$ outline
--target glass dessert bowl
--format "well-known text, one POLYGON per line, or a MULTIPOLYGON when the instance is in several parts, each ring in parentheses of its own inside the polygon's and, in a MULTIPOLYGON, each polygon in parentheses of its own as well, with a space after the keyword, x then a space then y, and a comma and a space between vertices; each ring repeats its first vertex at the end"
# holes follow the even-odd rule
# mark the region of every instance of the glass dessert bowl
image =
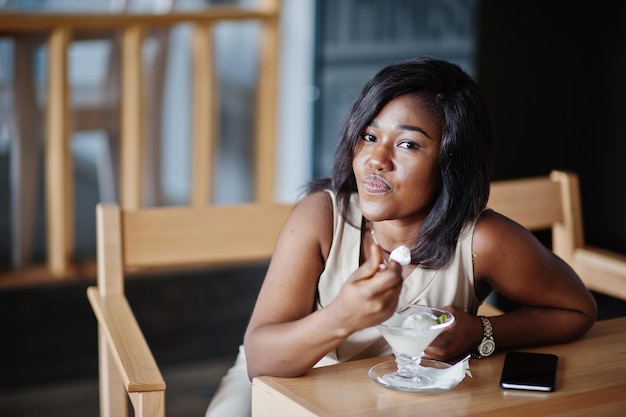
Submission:
POLYGON ((377 326, 377 328, 393 350, 395 357, 395 369, 389 366, 390 362, 382 363, 371 368, 368 375, 376 382, 389 388, 412 392, 429 391, 428 387, 433 384, 433 379, 424 373, 424 367, 437 368, 446 368, 451 365, 440 362, 422 359, 425 350, 440 333, 454 322, 454 316, 449 312, 438 308, 420 305, 401 306, 393 316, 384 322, 377 326))

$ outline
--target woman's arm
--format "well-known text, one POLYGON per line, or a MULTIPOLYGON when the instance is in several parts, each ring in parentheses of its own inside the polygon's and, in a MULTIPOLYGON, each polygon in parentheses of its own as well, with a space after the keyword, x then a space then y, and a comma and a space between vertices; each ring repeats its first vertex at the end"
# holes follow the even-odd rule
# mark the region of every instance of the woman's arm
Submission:
MULTIPOLYGON (((554 254, 525 229, 509 219, 489 210, 484 212, 476 227, 473 242, 475 285, 477 289, 492 289, 523 307, 516 311, 491 318, 496 348, 507 348, 533 346, 560 343, 570 341, 583 335, 594 323, 596 315, 596 303, 592 296, 570 266, 554 254)), ((475 349, 482 339, 482 326, 479 319, 453 308, 459 319, 448 332, 427 351, 430 356, 438 358, 457 356, 475 349)))
POLYGON ((244 341, 250 379, 258 375, 293 376, 304 374, 326 354, 337 346, 356 330, 375 325, 387 319, 395 310, 402 283, 400 266, 392 261, 387 269, 380 270, 379 266, 382 261, 382 253, 378 247, 372 248, 372 257, 350 276, 332 303, 320 310, 314 311, 318 281, 331 245, 333 230, 332 204, 328 195, 323 192, 310 195, 296 206, 286 222, 280 235, 245 336, 244 341))

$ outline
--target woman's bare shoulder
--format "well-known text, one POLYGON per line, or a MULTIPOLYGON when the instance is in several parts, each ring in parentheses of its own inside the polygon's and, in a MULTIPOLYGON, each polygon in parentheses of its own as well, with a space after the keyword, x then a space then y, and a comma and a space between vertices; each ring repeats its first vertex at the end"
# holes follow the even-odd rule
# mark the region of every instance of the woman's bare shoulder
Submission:
POLYGON ((296 217, 299 220, 306 219, 307 224, 313 221, 318 222, 322 222, 322 224, 332 224, 333 214, 333 205, 330 194, 324 191, 317 191, 303 197, 295 206, 292 215, 296 217))
POLYGON ((542 267, 550 268, 555 266, 556 260, 551 251, 528 230, 513 220, 492 210, 485 210, 478 221, 474 234, 472 246, 474 257, 475 277, 479 282, 481 278, 486 278, 493 282, 504 278, 508 279, 517 275, 532 275, 532 269, 542 267))
POLYGON ((330 194, 324 191, 318 191, 306 195, 296 204, 286 223, 283 231, 290 235, 309 236, 310 238, 318 241, 321 252, 323 255, 328 253, 332 242, 333 226, 333 204, 330 194))
POLYGON ((332 212, 332 202, 330 193, 324 190, 320 190, 305 195, 296 205, 299 206, 310 207, 316 209, 330 209, 332 212))
POLYGON ((505 241, 510 241, 514 237, 526 238, 530 237, 530 232, 518 223, 503 215, 490 209, 483 211, 477 223, 473 240, 475 250, 483 248, 490 249, 500 247, 501 243, 505 241))

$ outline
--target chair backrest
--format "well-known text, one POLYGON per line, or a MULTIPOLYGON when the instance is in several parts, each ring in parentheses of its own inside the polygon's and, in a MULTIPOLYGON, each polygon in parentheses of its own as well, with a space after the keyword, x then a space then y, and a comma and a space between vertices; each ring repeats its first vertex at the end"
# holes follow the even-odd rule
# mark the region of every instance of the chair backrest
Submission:
POLYGON ((552 229, 552 251, 574 268, 589 289, 626 300, 626 256, 604 250, 591 247, 585 244, 578 175, 570 172, 554 171, 549 176, 501 181, 493 181, 488 206, 514 220, 531 231, 552 229))
POLYGON ((583 235, 582 216, 577 175, 560 171, 555 171, 549 176, 499 181, 492 182, 488 206, 498 212, 516 221, 529 230, 536 231, 547 229, 552 229, 552 250, 568 263, 572 264, 574 248, 582 246, 584 239, 583 235))
POLYGON ((134 210, 122 210, 117 204, 98 204, 97 209, 98 285, 103 296, 110 293, 123 293, 123 277, 125 273, 148 269, 201 267, 245 263, 270 259, 277 236, 292 207, 288 204, 270 203, 254 203, 230 206, 210 206, 199 208, 185 206, 177 207, 146 208, 134 210))
POLYGON ((271 203, 256 203, 236 206, 148 208, 124 211, 116 204, 99 204, 96 209, 97 217, 97 232, 98 270, 97 287, 88 288, 88 296, 99 325, 100 397, 101 415, 127 415, 127 397, 131 399, 136 416, 163 416, 165 408, 165 383, 151 351, 124 295, 124 277, 126 272, 146 268, 202 266, 240 263, 270 259, 280 229, 291 209, 290 205, 271 203))

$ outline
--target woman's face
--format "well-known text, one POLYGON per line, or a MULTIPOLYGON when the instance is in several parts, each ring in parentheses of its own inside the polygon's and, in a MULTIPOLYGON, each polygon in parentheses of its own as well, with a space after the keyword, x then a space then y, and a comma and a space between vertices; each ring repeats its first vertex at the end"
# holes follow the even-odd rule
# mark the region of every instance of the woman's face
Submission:
POLYGON ((422 222, 427 215, 435 201, 439 191, 441 180, 439 162, 439 152, 441 141, 441 126, 439 121, 431 115, 418 96, 409 94, 398 97, 387 103, 364 130, 356 145, 352 165, 356 179, 362 213, 368 220, 375 221, 398 219, 422 222))

